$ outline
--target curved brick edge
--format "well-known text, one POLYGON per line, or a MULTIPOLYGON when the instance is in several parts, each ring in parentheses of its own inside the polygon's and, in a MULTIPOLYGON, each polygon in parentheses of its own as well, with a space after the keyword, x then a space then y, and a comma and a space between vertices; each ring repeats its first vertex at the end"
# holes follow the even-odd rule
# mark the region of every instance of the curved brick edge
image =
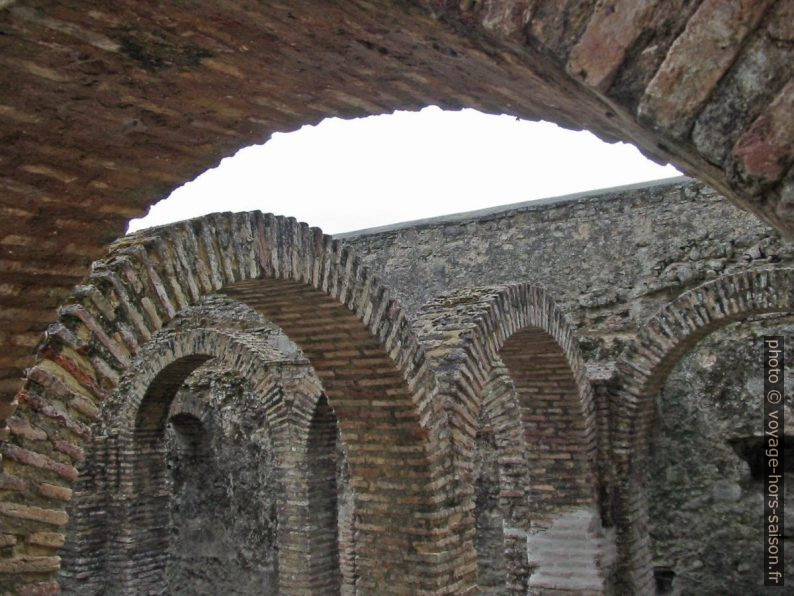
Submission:
MULTIPOLYGON (((157 591, 163 587, 168 528, 164 461, 164 427, 168 418, 178 412, 186 411, 200 420, 208 415, 202 402, 186 404, 172 400, 188 374, 210 359, 244 378, 259 396, 274 446, 276 466, 284 497, 279 506, 279 567, 282 590, 292 593, 309 590, 328 581, 339 564, 334 558, 312 557, 310 547, 335 529, 310 510, 312 459, 320 456, 333 458, 333 445, 323 453, 311 452, 309 446, 314 434, 304 412, 316 409, 323 391, 315 376, 301 381, 282 374, 283 369, 308 366, 307 362, 288 358, 270 344, 267 337, 247 332, 230 333, 208 328, 177 332, 165 329, 157 333, 137 354, 130 373, 123 377, 118 390, 105 404, 105 432, 113 435, 119 455, 112 463, 118 466, 119 484, 110 488, 113 509, 122 520, 120 531, 107 539, 118 543, 107 551, 113 553, 108 576, 124 582, 127 590, 135 592, 157 591), (139 461, 140 454, 156 456, 139 461), (155 571, 142 575, 141 569, 155 571)), ((335 418, 330 422, 335 436, 335 418)))
POLYGON ((402 586, 407 590, 470 589, 474 577, 455 563, 461 546, 448 546, 456 541, 446 504, 454 490, 446 443, 444 413, 435 397, 436 385, 421 348, 398 302, 347 246, 296 220, 254 212, 238 214, 218 214, 146 231, 117 241, 108 258, 94 264, 93 273, 76 289, 73 302, 61 307, 59 320, 49 328, 39 351, 39 358, 13 404, 0 413, 4 418, 14 414, 12 438, 3 444, 2 500, 0 510, 13 555, 0 566, 0 588, 17 589, 25 582, 52 579, 59 566, 57 545, 43 550, 28 539, 40 531, 60 528, 67 522, 63 502, 68 501, 92 423, 99 419, 99 406, 114 390, 135 353, 178 312, 208 293, 224 292, 251 306, 284 330, 303 350, 321 380, 339 421, 350 455, 349 464, 359 523, 357 539, 359 587, 402 586))
POLYGON ((629 582, 625 589, 637 593, 652 592, 653 581, 647 503, 642 479, 645 472, 653 404, 669 373, 684 354, 693 348, 703 337, 725 325, 751 316, 777 312, 785 313, 794 311, 794 269, 769 269, 724 276, 683 293, 645 323, 632 343, 627 346, 617 363, 617 382, 612 397, 612 457, 618 493, 616 497, 616 522, 621 570, 620 576, 629 582))
POLYGON ((452 446, 459 477, 465 480, 460 489, 464 502, 459 504, 467 514, 471 512, 473 453, 484 389, 493 370, 505 366, 517 392, 522 430, 522 448, 526 452, 531 484, 526 485, 531 521, 529 546, 562 552, 572 546, 565 541, 587 542, 580 559, 568 557, 566 564, 529 555, 535 568, 529 583, 536 588, 574 591, 603 589, 608 562, 602 552, 609 549, 609 540, 590 527, 598 526, 598 472, 595 465, 598 439, 594 398, 572 326, 544 289, 524 284, 454 290, 431 301, 422 307, 416 326, 438 380, 449 422, 452 446), (558 520, 571 512, 576 512, 576 520, 558 520))
POLYGON ((571 418, 576 420, 575 428, 581 435, 574 440, 580 444, 589 466, 593 465, 596 449, 595 412, 594 400, 574 331, 562 313, 544 289, 525 284, 454 290, 433 300, 422 307, 415 325, 433 369, 437 371, 439 390, 447 410, 452 444, 459 473, 471 477, 471 461, 485 383, 493 367, 504 364, 511 373, 524 409, 531 407, 531 399, 522 393, 520 383, 516 382, 518 358, 528 357, 529 368, 545 368, 555 383, 561 374, 568 374, 574 387, 572 399, 563 403, 571 418), (561 358, 565 364, 562 372, 542 360, 544 356, 561 358), (538 340, 545 337, 551 341, 545 343, 538 340), (511 342, 518 340, 517 351, 511 342))
POLYGON ((213 360, 249 381, 259 394, 270 397, 272 401, 261 401, 272 438, 281 445, 289 441, 288 403, 281 391, 271 394, 275 381, 273 374, 281 365, 309 364, 287 357, 275 347, 253 333, 243 332, 227 332, 212 328, 205 328, 174 332, 168 329, 161 330, 133 357, 129 371, 122 378, 117 389, 102 406, 103 431, 130 434, 141 428, 161 429, 170 415, 172 407, 187 407, 173 401, 178 389, 190 373, 209 360, 213 360))

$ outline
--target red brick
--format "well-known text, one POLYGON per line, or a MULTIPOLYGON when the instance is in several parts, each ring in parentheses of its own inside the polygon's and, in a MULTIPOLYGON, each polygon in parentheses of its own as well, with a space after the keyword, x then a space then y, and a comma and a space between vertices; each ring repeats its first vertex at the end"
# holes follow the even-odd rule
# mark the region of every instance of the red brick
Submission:
POLYGON ((756 179, 764 183, 775 182, 782 177, 790 163, 790 156, 794 142, 794 81, 790 81, 781 91, 764 113, 760 115, 750 127, 738 140, 733 150, 733 154, 742 176, 756 179))
POLYGON ((602 91, 608 89, 618 70, 625 58, 628 49, 641 33, 650 20, 651 15, 657 4, 657 0, 637 2, 636 0, 608 0, 597 3, 596 9, 579 41, 572 49, 567 66, 567 72, 580 79, 587 85, 602 91))
POLYGON ((681 137, 688 135, 693 122, 716 85, 733 62, 742 48, 742 42, 759 21, 773 0, 704 0, 687 24, 685 30, 673 44, 658 71, 647 87, 638 109, 640 117, 648 121, 657 129, 670 136, 681 137))

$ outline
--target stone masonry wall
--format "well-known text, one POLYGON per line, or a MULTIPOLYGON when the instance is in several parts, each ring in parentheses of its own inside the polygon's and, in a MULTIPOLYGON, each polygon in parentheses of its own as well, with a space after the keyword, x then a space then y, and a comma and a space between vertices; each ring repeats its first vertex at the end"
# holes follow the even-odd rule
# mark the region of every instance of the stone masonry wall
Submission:
POLYGON ((88 10, 80 3, 34 0, 0 1, 3 65, 0 75, 0 264, 0 346, 0 437, 9 435, 4 420, 12 415, 23 369, 33 364, 32 349, 59 305, 128 222, 177 187, 245 146, 329 117, 351 118, 434 105, 447 109, 470 108, 589 130, 608 141, 622 140, 705 181, 791 236, 794 232, 792 39, 794 3, 789 0, 684 0, 632 2, 623 0, 405 0, 304 1, 163 3, 156 7, 133 0, 100 3, 88 10))
POLYGON ((794 244, 781 241, 780 235, 755 217, 737 209, 704 184, 683 178, 534 202, 350 233, 338 236, 353 245, 366 263, 394 288, 405 308, 413 313, 434 296, 453 288, 524 281, 544 286, 577 328, 585 357, 591 360, 613 360, 640 324, 678 294, 719 275, 755 268, 783 266, 794 262, 794 244))
MULTIPOLYGON (((658 580, 662 580, 666 569, 673 584, 657 581, 660 592, 667 594, 724 594, 727 585, 731 587, 731 593, 757 595, 784 592, 761 586, 759 581, 763 527, 760 521, 763 509, 763 480, 756 460, 761 442, 763 379, 763 335, 783 335, 787 349, 786 379, 794 379, 794 363, 791 358, 794 341, 794 317, 774 316, 751 322, 736 323, 702 340, 695 349, 683 358, 669 376, 658 401, 654 423, 658 430, 651 438, 651 457, 649 469, 651 537, 658 580)), ((787 581, 794 577, 794 493, 790 480, 786 486, 785 559, 787 581)), ((787 471, 791 474, 794 458, 789 442, 786 455, 787 471)), ((790 434, 794 421, 787 408, 786 424, 790 434)))
MULTIPOLYGON (((794 253, 771 229, 729 205, 701 183, 682 181, 612 191, 415 224, 345 238, 400 296, 408 313, 400 330, 407 339, 394 345, 410 347, 409 320, 430 349, 433 337, 444 339, 442 325, 430 325, 421 333, 420 305, 448 289, 511 282, 529 282, 544 286, 577 328, 589 369, 612 362, 650 314, 680 293, 720 274, 792 265, 794 253)), ((754 548, 755 538, 742 527, 743 519, 752 519, 756 505, 743 463, 753 446, 752 414, 754 356, 761 327, 757 323, 751 333, 733 328, 711 335, 672 375, 659 403, 660 420, 653 438, 655 479, 670 478, 670 483, 658 482, 651 487, 651 502, 664 508, 651 510, 654 565, 662 571, 661 580, 674 577, 670 590, 718 589, 728 578, 752 593, 755 577, 740 559, 754 548), (719 561, 703 554, 702 545, 716 550, 715 529, 734 545, 734 554, 719 561), (720 419, 705 417, 677 421, 675 416, 709 400, 720 419), (679 466, 705 449, 713 455, 689 476, 679 466), (733 515, 737 524, 708 525, 721 518, 713 513, 733 515), (708 512, 688 513, 686 503, 701 503, 708 512), (716 421, 716 433, 690 431, 716 421), (688 523, 688 515, 696 515, 699 523, 688 523), (665 417, 668 406, 675 414, 665 417), (726 561, 735 563, 726 571, 726 561)), ((170 415, 174 431, 170 431, 171 495, 169 505, 173 532, 167 560, 171 590, 217 590, 216 581, 236 581, 229 590, 247 591, 254 585, 266 592, 278 581, 271 535, 275 522, 269 507, 280 499, 267 474, 267 437, 255 439, 258 406, 232 390, 234 407, 227 409, 223 404, 229 393, 206 393, 206 387, 229 388, 225 370, 197 377, 177 399, 170 415), (255 519, 241 519, 256 513, 250 494, 261 494, 265 512, 255 519), (248 503, 229 496, 232 485, 242 483, 248 503), (194 533, 193 516, 208 520, 200 536, 194 533), (204 457, 203 474, 189 464, 204 457), (228 510, 216 512, 217 502, 228 502, 228 510), (198 489, 198 482, 211 482, 208 490, 198 489), (192 402, 205 404, 200 408, 185 407, 192 402), (221 554, 218 545, 234 545, 221 554), (226 566, 221 574, 212 572, 218 566, 226 566)), ((210 296, 167 316, 165 326, 153 335, 210 329, 258 334, 279 349, 270 353, 299 358, 302 353, 273 324, 239 299, 270 314, 312 357, 327 389, 334 386, 337 405, 351 392, 350 383, 334 378, 341 365, 308 340, 315 338, 311 320, 323 325, 338 322, 347 311, 333 310, 297 285, 235 281, 226 297, 210 296)), ((356 535, 366 535, 367 524, 356 525, 363 512, 351 512, 350 493, 344 483, 362 491, 360 455, 350 457, 350 471, 341 463, 336 421, 323 396, 316 411, 305 413, 318 430, 309 441, 309 461, 308 499, 331 525, 319 534, 320 543, 309 544, 309 558, 322 558, 339 548, 338 567, 317 580, 351 589, 369 571, 369 588, 383 580, 371 569, 360 567, 379 559, 354 556, 356 535)), ((499 546, 499 511, 494 509, 492 458, 485 426, 472 468, 480 482, 473 504, 479 535, 472 538, 481 547, 470 567, 479 567, 494 587, 513 571, 508 559, 514 549, 499 546)), ((82 550, 66 544, 62 577, 65 585, 92 571, 79 556, 98 545, 102 540, 92 535, 90 515, 104 506, 82 497, 79 482, 72 513, 82 550)), ((513 329, 499 340, 523 340, 500 351, 509 369, 529 370, 531 341, 513 329), (511 353, 528 359, 512 367, 511 353)), ((444 320, 453 338, 463 339, 442 300, 422 316, 444 320)), ((458 311, 475 306, 476 290, 460 292, 458 311)), ((293 248, 294 229, 288 221, 277 249, 293 248)), ((528 548, 530 560, 553 567, 554 561, 539 561, 537 541, 528 548)), ((576 350, 576 378, 584 382, 586 368, 576 350)), ((586 408, 587 420, 596 409, 602 425, 606 409, 597 403, 586 408)), ((371 444, 402 445, 380 432, 371 444)), ((105 482, 89 454, 86 470, 98 472, 90 481, 105 482)), ((19 425, 17 435, 39 441, 39 434, 19 425)), ((207 269, 229 266, 228 260, 208 258, 207 269)), ((577 345, 572 332, 566 326, 566 351, 577 345)), ((349 446, 357 447, 351 421, 347 418, 349 446)), ((119 345, 101 332, 98 337, 121 353, 119 345)), ((438 380, 442 393, 458 377, 438 380)), ((767 330, 784 329, 776 319, 767 320, 767 330)), ((516 308, 521 300, 504 299, 505 308, 516 308)), ((590 452, 608 453, 598 445, 587 443, 590 452)), ((365 350, 375 350, 379 344, 360 341, 365 350)), ((365 382, 383 382, 380 370, 365 382)), ((405 375, 396 373, 386 379, 398 383, 405 375)), ((346 409, 339 409, 344 437, 346 409)), ((327 344, 340 355, 338 339, 327 344)), ((350 259, 350 269, 359 267, 358 259, 350 259)), ((208 219, 221 223, 226 216, 218 215, 208 219)), ((433 355, 427 357, 431 367, 438 366, 433 355)), ((307 551, 302 545, 296 545, 296 555, 307 551)), ((400 394, 399 390, 386 389, 384 395, 400 394)), ((120 338, 131 341, 120 325, 120 338)), ((512 375, 521 391, 521 376, 512 375)), ((574 473, 566 475, 578 481, 583 476, 574 473)), ((160 279, 151 267, 148 276, 160 279)), ((600 550, 592 561, 604 559, 600 550)), ((377 542, 370 536, 364 546, 377 542)), ((306 518, 307 527, 317 520, 306 518)))
POLYGON ((91 425, 102 420, 104 411, 116 412, 106 426, 120 444, 118 504, 125 518, 112 550, 117 577, 139 592, 164 590, 168 533, 168 495, 164 437, 169 405, 187 375, 213 357, 240 372, 257 388, 272 432, 285 487, 285 531, 279 544, 279 581, 284 591, 323 591, 338 582, 337 530, 328 528, 332 511, 324 497, 336 463, 329 457, 324 470, 316 470, 314 452, 325 447, 332 453, 336 432, 326 411, 320 414, 321 397, 334 409, 348 456, 350 484, 354 491, 355 583, 360 592, 388 585, 398 592, 430 590, 442 585, 461 592, 476 582, 474 545, 458 529, 465 506, 450 462, 443 404, 423 346, 391 292, 366 270, 348 246, 292 219, 254 212, 241 214, 218 214, 121 238, 107 259, 94 263, 94 274, 75 290, 74 303, 64 305, 40 349, 39 365, 32 368, 16 403, 13 440, 3 443, 3 517, 15 525, 4 526, 0 585, 10 591, 53 591, 65 535, 50 530, 44 549, 38 526, 61 529, 68 521, 66 509, 78 471, 75 465, 91 447, 91 425), (220 292, 249 306, 277 325, 303 352, 302 364, 310 362, 318 378, 291 389, 280 387, 272 371, 297 364, 252 331, 229 331, 198 322, 196 329, 174 331, 169 325, 205 295, 220 292))
MULTIPOLYGON (((725 202, 711 189, 691 180, 678 181, 611 191, 423 223, 345 237, 400 296, 405 308, 414 315, 425 301, 447 290, 474 285, 524 281, 543 284, 577 327, 589 364, 613 360, 652 312, 683 291, 719 275, 748 269, 791 265, 794 253, 769 227, 725 202)), ((674 577, 670 590, 717 594, 727 579, 750 594, 758 588, 747 553, 753 552, 759 530, 752 525, 758 502, 742 456, 728 442, 752 436, 752 382, 748 376, 755 366, 752 338, 758 338, 760 323, 746 328, 735 325, 708 338, 676 368, 665 387, 659 407, 661 431, 652 439, 651 484, 653 560, 663 587, 666 571, 674 577), (732 546, 727 556, 715 556, 726 538, 732 546), (681 469, 693 460, 695 469, 681 469)), ((199 470, 185 464, 175 431, 170 431, 169 459, 174 484, 171 502, 173 531, 168 562, 170 589, 175 593, 188 588, 209 593, 220 585, 241 593, 254 588, 265 593, 277 584, 273 535, 277 515, 264 511, 276 502, 276 493, 267 476, 267 444, 255 438, 255 406, 223 408, 230 382, 220 370, 192 376, 186 396, 213 386, 208 433, 213 459, 199 470), (258 503, 252 516, 251 498, 258 503)), ((477 540, 481 590, 495 589, 505 574, 501 514, 493 502, 499 488, 486 428, 475 455, 477 540)), ((257 312, 228 298, 210 295, 171 322, 173 329, 200 328, 209 325, 269 334, 282 351, 297 355, 295 345, 257 312)), ((346 484, 337 479, 339 538, 352 543, 352 514, 346 484)), ((355 561, 350 545, 340 551, 342 586, 355 584, 355 561)), ((778 329, 778 319, 766 323, 767 331, 778 329)))

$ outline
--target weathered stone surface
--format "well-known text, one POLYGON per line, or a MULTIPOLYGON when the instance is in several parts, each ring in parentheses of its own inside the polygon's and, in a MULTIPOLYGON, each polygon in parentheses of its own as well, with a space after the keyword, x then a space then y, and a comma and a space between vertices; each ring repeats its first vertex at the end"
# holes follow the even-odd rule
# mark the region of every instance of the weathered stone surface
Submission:
POLYGON ((60 588, 57 582, 53 581, 41 582, 23 585, 19 589, 19 594, 22 596, 55 596, 60 594, 60 588))
POLYGON ((0 535, 0 548, 4 548, 10 546, 14 546, 17 542, 16 536, 7 534, 2 534, 4 535, 0 535))
POLYGON ((618 70, 625 59, 628 50, 649 23, 655 7, 656 1, 636 2, 629 0, 608 0, 597 3, 594 13, 576 46, 572 49, 567 68, 568 72, 579 78, 587 85, 603 91, 609 88, 618 70))
POLYGON ((790 115, 794 109, 794 81, 790 80, 769 105, 768 109, 757 118, 750 127, 737 141, 732 153, 738 176, 747 186, 765 187, 779 180, 793 164, 787 152, 794 146, 794 124, 790 115))
POLYGON ((10 517, 27 520, 35 521, 57 526, 62 526, 66 524, 68 520, 67 514, 62 511, 52 510, 12 503, 4 502, 0 504, 0 514, 10 517))
POLYGON ((653 415, 656 398, 669 373, 684 353, 693 349, 704 336, 735 321, 768 314, 790 314, 794 308, 793 269, 747 271, 720 277, 693 290, 685 292, 669 303, 643 325, 634 341, 627 347, 616 364, 617 376, 614 385, 611 431, 615 472, 623 487, 617 494, 618 506, 615 514, 618 530, 625 538, 620 544, 625 569, 635 586, 650 580, 650 539, 642 532, 635 532, 632 528, 648 526, 648 499, 643 479, 647 468, 648 446, 653 434, 653 415))
MULTIPOLYGON (((652 548, 641 481, 656 394, 675 362, 709 332, 734 320, 763 314, 792 312, 794 255, 776 232, 726 204, 700 183, 681 181, 520 206, 334 239, 293 220, 260 214, 217 214, 120 239, 51 327, 15 411, 17 431, 5 445, 5 469, 21 480, 1 504, 6 533, 17 537, 8 564, 55 550, 39 538, 66 523, 64 496, 72 481, 53 463, 82 466, 66 548, 69 573, 62 577, 88 593, 101 592, 111 576, 138 594, 166 589, 169 565, 180 591, 197 582, 213 591, 215 576, 238 582, 240 591, 275 583, 273 540, 263 545, 249 535, 276 536, 279 591, 316 592, 344 590, 465 593, 476 588, 476 569, 494 570, 487 583, 523 593, 527 587, 632 593, 650 591, 652 548), (258 494, 271 478, 251 471, 267 459, 284 492, 264 490, 263 501, 276 502, 276 515, 250 520, 230 487, 258 494), (244 395, 179 393, 184 381, 210 359, 216 368, 209 387, 223 388, 227 371, 251 385, 244 395), (477 460, 477 437, 493 432, 499 489, 481 491, 478 509, 476 476, 489 476, 477 460), (214 521, 209 544, 182 515, 187 510, 214 521), (582 545, 562 566, 554 553, 575 543, 582 545), (179 427, 168 460, 167 421, 179 427), (318 377, 307 385, 301 371, 311 364, 318 377), (253 539, 261 556, 244 553, 253 539), (256 435, 266 419, 268 442, 256 435), (96 413, 81 410, 78 400, 94 405, 96 413), (169 482, 168 461, 180 474, 169 482), (202 446, 224 455, 215 462, 202 446), (123 345, 132 358, 113 356, 123 345), (342 448, 349 472, 339 469, 342 448), (407 307, 391 295, 394 284, 407 307)), ((708 497, 722 507, 742 502, 741 484, 729 478, 709 488, 708 497)), ((0 576, 0 588, 14 592, 45 577, 14 572, 0 576)))
MULTIPOLYGON (((162 578, 170 576, 181 591, 186 583, 198 584, 213 592, 220 585, 248 594, 254 587, 273 593, 277 590, 318 589, 322 593, 338 583, 340 561, 333 553, 344 546, 343 533, 333 524, 330 531, 321 524, 315 529, 315 516, 328 517, 336 525, 339 518, 346 520, 348 544, 352 541, 350 513, 340 515, 335 508, 337 492, 325 476, 312 481, 312 474, 335 473, 333 441, 336 440, 336 421, 319 429, 310 407, 317 402, 320 390, 317 380, 308 381, 307 365, 301 351, 276 328, 253 309, 228 298, 210 297, 192 309, 184 309, 170 321, 170 327, 152 335, 146 358, 139 353, 135 368, 126 374, 121 386, 129 395, 138 395, 138 402, 129 403, 117 395, 104 404, 104 415, 117 421, 106 426, 122 425, 141 420, 163 421, 162 406, 147 404, 145 379, 158 379, 159 366, 168 370, 168 358, 209 351, 219 359, 224 371, 236 370, 255 386, 233 398, 240 390, 222 391, 204 400, 190 395, 177 396, 171 414, 175 424, 185 423, 182 416, 198 420, 203 428, 192 434, 190 424, 183 424, 183 441, 189 447, 205 440, 205 447, 221 449, 212 455, 191 458, 203 460, 201 471, 174 461, 187 477, 176 480, 175 554, 169 558, 162 548, 168 536, 161 531, 165 523, 160 498, 172 490, 166 482, 151 495, 145 493, 145 486, 159 482, 157 466, 137 471, 135 460, 122 462, 122 470, 131 466, 135 473, 123 479, 144 492, 134 499, 137 523, 125 529, 123 525, 120 534, 128 531, 134 536, 144 527, 138 535, 161 537, 148 549, 135 546, 136 540, 129 540, 131 550, 119 556, 121 564, 129 567, 131 589, 146 591, 162 585, 162 578), (231 512, 250 507, 250 491, 257 483, 275 483, 266 495, 275 511, 278 510, 281 523, 299 524, 300 533, 293 524, 284 529, 276 551, 273 539, 278 526, 272 515, 265 530, 248 526, 252 522, 241 515, 217 518, 217 503, 231 498, 227 489, 236 486, 240 496, 229 502, 231 512), (267 418, 275 447, 268 442, 268 457, 281 453, 279 464, 270 466, 271 475, 250 457, 262 454, 262 449, 251 449, 252 432, 267 418), (283 391, 278 391, 289 402, 289 413, 270 405, 263 384, 270 377, 281 378, 267 366, 283 367, 283 391), (309 495, 284 490, 285 474, 297 474, 309 467, 309 495), (294 570, 307 555, 311 567, 336 565, 336 574, 298 575, 294 570), (200 518, 217 519, 217 524, 210 522, 212 536, 206 542, 195 537, 194 512, 200 518), (298 428, 304 416, 311 416, 307 446, 300 441, 298 428), (137 568, 152 566, 161 568, 163 575, 138 576, 137 568), (284 442, 288 436, 297 442, 296 455, 286 455, 284 442), (330 427, 332 443, 315 445, 314 432, 327 439, 330 427), (271 537, 270 545, 251 544, 252 536, 271 537), (312 472, 312 466, 326 458, 329 463, 312 472), (228 412, 213 425, 214 412, 228 412), (284 430, 285 418, 294 420, 288 432, 284 430), (236 353, 236 342, 250 351, 236 353), (138 409, 155 409, 144 417, 138 409), (307 462, 297 455, 308 450, 307 462), (275 346, 283 344, 286 353, 279 352, 275 346), (293 466, 287 466, 283 458, 289 457, 293 466), (234 409, 239 418, 227 414, 234 409), (276 572, 276 555, 281 565, 276 572), (328 499, 319 498, 323 490, 328 499), (212 493, 215 485, 221 493, 212 493)), ((82 588, 101 590, 115 564, 113 554, 103 559, 102 540, 120 533, 107 509, 113 508, 101 500, 109 491, 106 476, 114 477, 114 454, 117 449, 99 450, 82 481, 83 488, 73 506, 78 508, 71 532, 78 540, 69 545, 63 580, 82 588), (106 466, 96 457, 111 457, 106 466)), ((393 392, 394 380, 389 380, 388 364, 377 358, 377 351, 370 347, 360 375, 376 368, 387 380, 363 377, 356 382, 361 390, 348 386, 352 397, 367 395, 371 386, 384 391, 381 432, 363 437, 371 443, 365 451, 382 442, 392 423, 386 420, 390 406, 388 392, 393 392)), ((404 454, 395 448, 399 466, 389 456, 387 447, 375 463, 387 467, 420 470, 423 462, 406 462, 404 454)), ((358 350, 314 346, 315 351, 323 349, 329 361, 340 367, 340 357, 355 361, 358 350)), ((224 263, 243 260, 220 251, 209 264, 219 272, 224 263)), ((402 485, 395 481, 374 483, 382 476, 382 471, 366 474, 373 479, 373 491, 381 485, 390 490, 402 485)), ((121 453, 133 454, 137 448, 156 453, 157 443, 146 443, 120 449, 121 453)), ((345 279, 339 276, 340 297, 348 293, 360 300, 362 297, 353 286, 344 290, 345 279)), ((346 549, 347 568, 358 569, 355 557, 346 549)), ((175 383, 181 372, 168 373, 165 383, 175 383)), ((290 263, 291 255, 276 262, 291 268, 296 262, 290 263)), ((365 404, 361 404, 361 417, 368 418, 365 404)), ((407 474, 420 483, 421 473, 407 474)), ((394 507, 389 507, 383 515, 394 516, 394 507)), ((237 275, 231 268, 225 271, 232 279, 237 275)), ((286 300, 299 307, 301 300, 286 300)), ((395 548, 405 548, 405 543, 395 543, 395 548)), ((416 505, 410 498, 404 500, 410 506, 416 505)), ((391 434, 399 442, 399 432, 391 434)))
POLYGON ((32 440, 44 440, 47 438, 47 434, 42 430, 34 428, 21 419, 14 417, 8 418, 8 424, 12 433, 25 439, 32 440))
POLYGON ((48 532, 37 532, 28 536, 27 541, 30 544, 52 548, 56 549, 64 545, 65 538, 63 534, 48 532))
POLYGON ((508 39, 520 42, 524 41, 523 32, 533 14, 537 0, 523 0, 507 3, 491 0, 483 2, 476 2, 480 11, 478 18, 485 29, 508 39))
POLYGON ((202 369, 189 378, 176 403, 185 397, 197 398, 208 413, 203 421, 184 413, 181 407, 172 408, 167 438, 167 463, 171 476, 171 532, 166 573, 170 594, 186 592, 244 594, 278 594, 277 507, 284 494, 274 464, 274 452, 262 411, 257 408, 257 397, 243 382, 227 372, 202 369))
POLYGON ((56 461, 48 457, 27 449, 21 448, 9 443, 2 445, 2 452, 4 457, 41 470, 51 472, 64 479, 70 481, 74 481, 77 476, 77 471, 73 466, 56 461))
POLYGON ((741 56, 733 65, 709 99, 708 103, 696 120, 692 135, 698 150, 713 163, 722 165, 739 136, 759 114, 757 109, 770 103, 782 87, 794 74, 794 62, 785 58, 788 47, 794 40, 794 2, 787 0, 776 4, 768 17, 755 32, 741 56))
POLYGON ((39 484, 39 490, 40 494, 46 497, 66 502, 71 500, 73 493, 72 489, 66 487, 45 483, 39 484))
POLYGON ((597 0, 537 0, 530 24, 530 34, 527 41, 540 50, 548 53, 560 63, 565 64, 571 48, 578 41, 592 14, 597 0))
POLYGON ((5 473, 0 473, 0 490, 22 492, 27 491, 28 484, 25 480, 16 476, 5 473))
POLYGON ((682 137, 688 134, 693 120, 716 85, 741 51, 744 39, 760 20, 772 2, 765 0, 704 0, 687 24, 685 29, 672 45, 667 56, 647 88, 638 108, 639 117, 671 137, 682 137))
POLYGON ((60 557, 36 556, 24 556, 11 559, 0 559, 0 573, 7 574, 21 574, 50 573, 59 569, 60 565, 60 557))
MULTIPOLYGON (((686 355, 671 373, 660 395, 654 426, 649 470, 651 534, 655 568, 669 568, 675 574, 673 586, 677 593, 719 593, 730 585, 732 591, 749 595, 766 593, 762 586, 757 559, 749 555, 763 542, 763 525, 759 523, 759 512, 763 507, 763 481, 757 474, 755 455, 745 447, 757 447, 762 427, 763 372, 761 355, 763 335, 783 335, 787 346, 794 345, 794 322, 789 317, 735 324, 706 338, 690 353, 686 355)), ((786 534, 791 535, 794 522, 789 512, 794 504, 794 492, 786 485, 786 534)), ((794 572, 794 554, 785 549, 787 580, 794 572)), ((794 373, 794 365, 786 368, 787 379, 794 373)))
POLYGON ((625 58, 620 66, 608 91, 608 95, 620 104, 635 110, 648 84, 665 58, 672 43, 680 34, 695 10, 700 5, 700 0, 668 0, 663 3, 665 9, 653 11, 648 22, 634 42, 628 48, 625 58))
POLYGON ((18 404, 16 400, 5 402, 0 404, 0 418, 5 419, 9 418, 16 410, 18 404))
POLYGON ((457 218, 441 218, 385 230, 343 235, 363 256, 364 262, 387 280, 409 312, 417 312, 423 303, 448 289, 469 287, 473 278, 490 285, 525 280, 546 288, 576 327, 587 360, 614 360, 639 324, 654 314, 670 297, 720 275, 761 267, 776 267, 794 264, 794 249, 766 226, 719 200, 712 190, 698 183, 685 181, 584 194, 580 197, 523 206, 457 218))
MULTIPOLYGON (((0 404, 11 402, 23 370, 34 362, 31 349, 61 303, 110 241, 122 234, 125 223, 177 187, 241 147, 331 116, 348 118, 435 105, 453 109, 467 107, 531 119, 543 118, 567 127, 590 130, 605 139, 631 141, 653 158, 676 163, 685 172, 696 175, 791 237, 794 233, 788 209, 779 209, 782 178, 760 162, 763 151, 773 151, 784 168, 791 162, 788 138, 789 102, 775 104, 785 113, 765 119, 766 134, 752 128, 742 134, 766 139, 759 148, 740 151, 739 169, 714 157, 731 151, 733 137, 720 131, 728 114, 741 110, 736 121, 744 123, 771 110, 765 94, 725 100, 715 91, 716 103, 700 124, 697 142, 688 133, 707 97, 729 73, 729 64, 746 62, 742 41, 757 21, 769 20, 771 37, 785 17, 773 12, 772 2, 705 1, 683 27, 692 5, 670 2, 504 0, 497 2, 407 2, 361 1, 333 4, 317 0, 251 6, 230 2, 188 8, 177 3, 157 10, 127 0, 91 10, 39 1, 4 3, 0 11, 4 43, 0 104, 4 152, 0 162, 0 264, 2 279, 0 319, 5 334, 0 353, 0 404), (649 99, 638 115, 636 104, 641 92, 649 99), (578 76, 589 69, 584 86, 578 76)), ((784 41, 763 56, 772 63, 792 63, 790 45, 784 41)), ((125 354, 114 337, 106 348, 125 354)), ((158 307, 147 304, 144 310, 150 317, 158 307)), ((0 417, 0 434, 8 432, 0 417)))

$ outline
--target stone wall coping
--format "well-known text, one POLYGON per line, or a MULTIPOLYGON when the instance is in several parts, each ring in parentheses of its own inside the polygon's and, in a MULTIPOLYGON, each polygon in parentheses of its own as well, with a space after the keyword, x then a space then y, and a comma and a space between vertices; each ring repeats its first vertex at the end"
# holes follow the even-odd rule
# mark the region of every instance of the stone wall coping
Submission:
POLYGON ((698 182, 697 180, 686 176, 678 176, 668 178, 598 189, 539 199, 526 201, 462 212, 362 229, 332 235, 333 239, 347 240, 360 237, 398 231, 413 228, 422 228, 455 224, 462 224, 509 216, 521 212, 540 210, 550 207, 556 207, 567 203, 618 200, 626 193, 651 189, 659 187, 698 182))

